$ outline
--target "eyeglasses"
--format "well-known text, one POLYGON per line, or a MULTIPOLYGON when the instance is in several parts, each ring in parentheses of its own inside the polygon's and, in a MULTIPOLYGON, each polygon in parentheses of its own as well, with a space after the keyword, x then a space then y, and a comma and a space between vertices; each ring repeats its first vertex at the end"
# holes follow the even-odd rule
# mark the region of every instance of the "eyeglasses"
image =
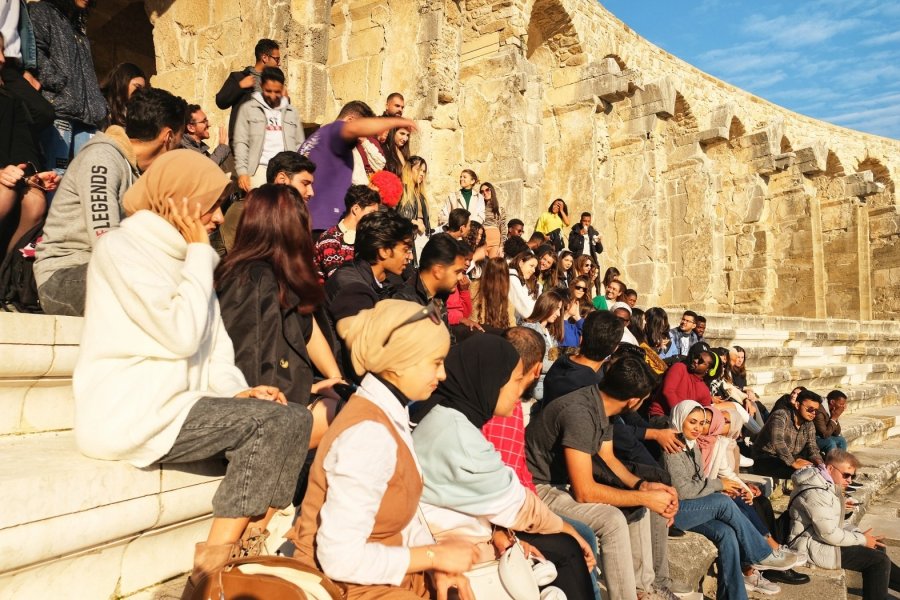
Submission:
POLYGON ((587 287, 583 286, 575 286, 574 290, 575 289, 581 291, 587 291, 587 287))
POLYGON ((191 121, 191 124, 209 124, 209 119, 207 118, 204 119, 199 121, 191 121))
POLYGON ((267 56, 271 59, 277 64, 280 64, 281 62, 281 58, 280 56, 266 55, 267 56))
POLYGON ((403 322, 397 326, 390 332, 385 340, 384 345, 388 344, 394 332, 403 327, 425 319, 429 319, 436 325, 441 323, 442 321, 440 309, 436 303, 432 302, 403 322))
POLYGON ((479 191, 483 194, 488 193, 491 191, 489 188, 484 188, 479 191))

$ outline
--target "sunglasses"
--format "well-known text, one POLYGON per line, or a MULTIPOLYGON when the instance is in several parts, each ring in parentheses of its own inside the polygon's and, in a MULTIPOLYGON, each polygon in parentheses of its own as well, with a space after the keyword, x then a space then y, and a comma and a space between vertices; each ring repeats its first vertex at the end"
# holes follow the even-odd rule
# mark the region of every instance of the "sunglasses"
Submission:
POLYGON ((441 311, 440 310, 436 303, 432 302, 403 322, 397 326, 390 332, 385 340, 384 345, 388 344, 393 334, 402 327, 412 324, 425 319, 430 319, 435 325, 442 323, 441 311))
POLYGON ((265 55, 267 56, 277 64, 280 64, 281 62, 281 57, 279 56, 265 55))
POLYGON ((846 480, 850 481, 851 480, 855 477, 855 473, 850 473, 840 472, 841 476, 846 480))
POLYGON ((575 289, 581 291, 586 291, 587 289, 587 287, 583 286, 575 286, 575 289))
POLYGON ((805 405, 800 407, 804 412, 812 414, 813 413, 817 412, 817 407, 813 406, 805 406, 805 405))

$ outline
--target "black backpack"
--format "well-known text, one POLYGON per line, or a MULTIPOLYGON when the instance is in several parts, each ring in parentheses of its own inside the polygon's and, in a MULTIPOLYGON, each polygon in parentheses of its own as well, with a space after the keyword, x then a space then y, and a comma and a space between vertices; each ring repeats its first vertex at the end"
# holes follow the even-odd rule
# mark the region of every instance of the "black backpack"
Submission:
POLYGON ((789 546, 798 538, 805 533, 812 527, 812 523, 808 524, 799 534, 789 539, 791 527, 791 519, 789 513, 791 507, 796 499, 806 492, 812 490, 827 490, 827 488, 819 487, 809 487, 801 490, 789 501, 788 506, 782 514, 775 520, 775 529, 771 532, 773 539, 783 546, 789 546))
POLYGON ((9 312, 42 313, 33 271, 34 259, 34 248, 41 236, 44 223, 42 221, 27 232, 13 245, 12 249, 0 264, 0 310, 9 312))

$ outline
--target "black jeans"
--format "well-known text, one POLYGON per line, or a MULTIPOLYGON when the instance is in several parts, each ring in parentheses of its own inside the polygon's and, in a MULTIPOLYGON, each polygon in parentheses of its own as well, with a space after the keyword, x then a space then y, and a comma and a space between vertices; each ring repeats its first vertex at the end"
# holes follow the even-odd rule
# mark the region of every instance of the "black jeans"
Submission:
POLYGON ((593 587, 581 548, 572 536, 565 533, 553 534, 531 534, 517 531, 517 536, 535 547, 556 567, 558 576, 550 585, 560 588, 565 593, 568 600, 594 600, 593 587))
POLYGON ((900 591, 900 568, 891 561, 883 548, 873 549, 863 546, 840 547, 842 567, 847 570, 859 571, 862 575, 863 581, 863 600, 886 600, 889 588, 894 591, 900 591))
POLYGON ((752 468, 754 474, 770 476, 777 479, 781 479, 790 480, 794 472, 793 468, 787 465, 780 459, 776 457, 765 455, 757 454, 753 456, 754 464, 752 468))

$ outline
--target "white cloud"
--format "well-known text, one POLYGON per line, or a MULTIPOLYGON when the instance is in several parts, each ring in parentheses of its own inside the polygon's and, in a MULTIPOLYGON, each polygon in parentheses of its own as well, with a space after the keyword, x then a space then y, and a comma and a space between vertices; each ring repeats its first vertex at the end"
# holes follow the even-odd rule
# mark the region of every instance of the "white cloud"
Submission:
POLYGON ((882 45, 895 42, 900 42, 900 30, 895 32, 879 35, 862 41, 861 44, 867 46, 882 45))
POLYGON ((797 47, 818 44, 828 40, 839 33, 853 29, 860 25, 861 21, 852 18, 844 19, 832 19, 820 16, 812 16, 807 14, 783 15, 771 18, 766 18, 758 14, 754 14, 749 17, 742 26, 743 31, 748 34, 763 37, 778 45, 786 47, 797 47))

